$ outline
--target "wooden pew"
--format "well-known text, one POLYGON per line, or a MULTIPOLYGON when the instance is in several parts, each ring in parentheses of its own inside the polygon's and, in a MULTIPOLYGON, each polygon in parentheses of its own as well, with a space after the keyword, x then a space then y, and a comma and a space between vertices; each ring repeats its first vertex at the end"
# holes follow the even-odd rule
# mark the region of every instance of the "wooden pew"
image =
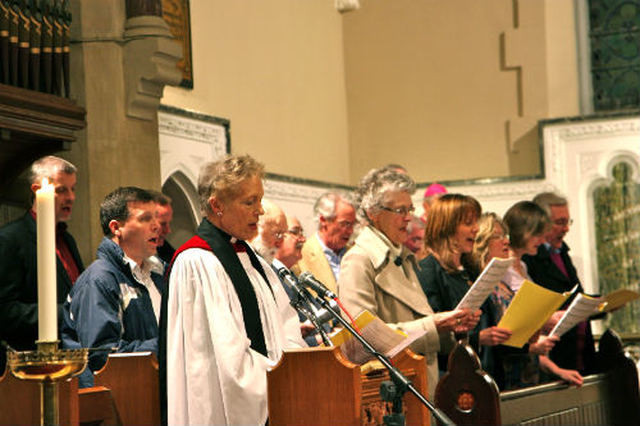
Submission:
POLYGON ((487 425, 491 424, 540 425, 640 425, 640 393, 637 370, 634 362, 623 350, 620 338, 611 330, 607 330, 600 340, 599 357, 603 373, 587 376, 582 387, 578 389, 558 381, 524 389, 497 393, 497 387, 490 377, 480 369, 480 363, 472 349, 459 344, 450 355, 449 373, 442 378, 437 387, 435 402, 457 425, 487 425))
POLYGON ((81 389, 81 424, 94 424, 91 419, 103 419, 102 423, 97 424, 132 426, 160 425, 158 363, 154 354, 150 352, 126 353, 110 354, 107 362, 103 368, 95 374, 94 388, 81 389), (108 404, 111 398, 112 404, 108 404))
POLYGON ((122 423, 117 413, 113 399, 111 390, 102 386, 92 387, 78 390, 79 404, 79 421, 81 426, 120 426, 122 423))
MULTIPOLYGON (((154 354, 147 352, 142 353, 110 354, 106 366, 95 374, 95 386, 78 390, 78 379, 60 382, 59 389, 59 398, 60 422, 64 425, 102 426, 159 425, 160 421, 158 373, 158 364, 154 354)), ((38 383, 16 379, 8 370, 0 379, 0 426, 19 425, 33 425, 40 424, 40 396, 38 383)))

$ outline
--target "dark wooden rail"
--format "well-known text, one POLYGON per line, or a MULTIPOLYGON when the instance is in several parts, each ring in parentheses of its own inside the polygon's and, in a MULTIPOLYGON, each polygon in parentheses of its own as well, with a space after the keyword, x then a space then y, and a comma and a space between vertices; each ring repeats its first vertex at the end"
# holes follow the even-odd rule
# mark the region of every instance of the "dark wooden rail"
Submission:
POLYGON ((450 355, 450 370, 441 380, 436 391, 436 404, 448 414, 457 425, 465 425, 640 425, 640 394, 637 369, 633 360, 625 353, 619 336, 611 330, 607 330, 600 340, 598 355, 602 373, 585 377, 584 385, 580 388, 571 387, 561 382, 555 382, 524 389, 497 393, 497 388, 489 376, 481 370, 478 358, 470 347, 459 344, 450 355))

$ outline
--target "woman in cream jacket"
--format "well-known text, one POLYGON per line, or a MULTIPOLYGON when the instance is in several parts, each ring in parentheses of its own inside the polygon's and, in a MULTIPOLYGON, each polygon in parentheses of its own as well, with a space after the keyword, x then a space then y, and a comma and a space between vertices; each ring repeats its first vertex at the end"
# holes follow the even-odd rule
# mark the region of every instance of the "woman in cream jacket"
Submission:
POLYGON ((433 397, 438 379, 437 352, 450 347, 454 344, 453 332, 465 332, 473 328, 478 320, 479 316, 464 309, 434 314, 414 272, 415 260, 412 253, 402 245, 408 236, 406 228, 413 211, 411 196, 416 186, 408 175, 384 167, 370 171, 361 181, 358 191, 361 198, 358 215, 364 226, 353 246, 347 253, 342 261, 338 287, 339 296, 346 309, 354 316, 366 309, 392 327, 408 332, 426 329, 426 334, 411 345, 411 349, 418 354, 425 356, 428 368, 428 386, 429 398, 433 397))

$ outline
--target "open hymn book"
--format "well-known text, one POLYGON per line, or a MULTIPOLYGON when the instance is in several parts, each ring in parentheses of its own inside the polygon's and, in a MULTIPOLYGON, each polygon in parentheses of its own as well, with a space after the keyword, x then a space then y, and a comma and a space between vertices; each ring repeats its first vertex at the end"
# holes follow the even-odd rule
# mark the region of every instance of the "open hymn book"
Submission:
POLYGON ((596 314, 609 312, 623 306, 627 303, 636 299, 640 298, 640 293, 626 289, 618 289, 602 297, 593 297, 582 294, 577 295, 553 329, 549 335, 556 335, 560 337, 579 323, 596 314))
MULTIPOLYGON (((389 326, 366 309, 355 318, 355 322, 365 340, 371 344, 376 350, 389 358, 394 357, 407 347, 414 341, 426 334, 426 330, 423 330, 406 334, 400 330, 394 329, 389 326)), ((375 359, 373 355, 366 351, 362 344, 345 329, 343 329, 331 338, 334 345, 340 347, 342 352, 349 361, 360 365, 365 363, 370 360, 375 359)))
POLYGON ((468 308, 473 312, 477 311, 499 283, 510 266, 513 264, 514 258, 509 258, 505 259, 499 258, 493 258, 478 277, 474 283, 456 307, 456 309, 468 308))
POLYGON ((577 289, 577 284, 571 292, 559 293, 549 290, 534 283, 526 279, 520 288, 517 292, 503 316, 498 325, 499 327, 511 330, 512 334, 510 338, 503 343, 503 345, 520 348, 544 325, 551 316, 577 289))

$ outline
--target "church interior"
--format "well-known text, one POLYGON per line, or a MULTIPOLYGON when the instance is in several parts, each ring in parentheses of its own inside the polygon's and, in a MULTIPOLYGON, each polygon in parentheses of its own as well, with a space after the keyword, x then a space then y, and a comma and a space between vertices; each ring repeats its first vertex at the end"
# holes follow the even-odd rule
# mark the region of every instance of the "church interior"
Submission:
MULTIPOLYGON (((45 3, 59 11, 59 21, 69 27, 67 38, 53 38, 63 55, 53 54, 53 78, 48 89, 30 87, 22 60, 14 82, 12 68, 0 85, 0 225, 21 216, 30 205, 28 166, 43 155, 57 155, 78 166, 75 206, 69 225, 85 265, 93 261, 103 233, 98 219, 101 199, 116 187, 131 186, 158 190, 173 198, 172 246, 178 247, 193 235, 201 218, 196 188, 201 165, 229 154, 249 154, 266 166, 265 197, 299 218, 308 236, 314 233, 313 204, 326 191, 350 192, 370 169, 387 164, 402 164, 417 184, 413 200, 418 217, 422 212, 422 192, 433 182, 442 183, 450 192, 471 195, 481 202, 483 211, 503 214, 510 205, 544 191, 563 193, 572 207, 573 228, 566 238, 584 288, 594 294, 617 288, 638 289, 640 278, 640 81, 640 2, 624 0, 269 0, 48 0, 1 2, 35 15, 44 13, 45 3), (622 223, 613 230, 608 224, 612 217, 622 223), (616 207, 602 215, 604 204, 616 207), (611 259, 616 259, 616 273, 611 272, 611 259)), ((613 326, 637 362, 640 358, 640 309, 637 303, 626 308, 624 318, 595 322, 596 335, 613 326)), ((518 408, 515 394, 502 399, 504 422, 518 408)), ((602 405, 604 386, 588 403, 602 405)), ((73 422, 81 421, 62 409, 73 422)))

